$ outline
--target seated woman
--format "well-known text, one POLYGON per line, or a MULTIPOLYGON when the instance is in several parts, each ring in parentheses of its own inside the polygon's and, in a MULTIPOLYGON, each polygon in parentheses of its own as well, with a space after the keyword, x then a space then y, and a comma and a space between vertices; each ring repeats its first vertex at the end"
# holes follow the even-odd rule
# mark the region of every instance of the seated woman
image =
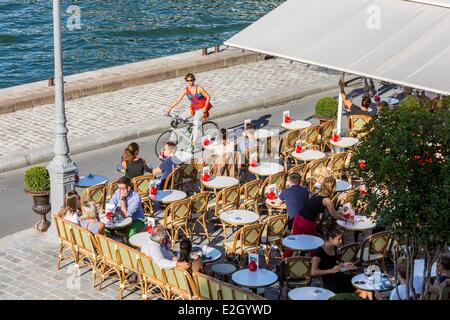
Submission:
POLYGON ((319 192, 313 195, 308 201, 303 209, 295 216, 293 224, 292 234, 304 234, 315 235, 317 234, 316 227, 316 222, 321 214, 327 209, 328 213, 334 218, 338 220, 346 220, 343 215, 343 214, 335 210, 332 200, 335 193, 336 181, 333 177, 327 177, 323 179, 319 192))
POLYGON ((97 208, 94 202, 88 202, 82 206, 82 218, 80 221, 80 226, 87 229, 94 234, 104 234, 104 224, 97 220, 98 218, 97 212, 97 208))
POLYGON ((145 170, 148 170, 146 166, 146 162, 142 158, 138 157, 139 151, 139 144, 132 142, 134 143, 130 143, 124 151, 122 158, 122 167, 125 172, 125 176, 131 179, 135 177, 143 175, 145 170))
POLYGON ((327 232, 326 236, 326 240, 323 246, 317 249, 316 253, 312 260, 311 272, 311 276, 315 277, 320 276, 322 279, 323 284, 325 288, 334 292, 335 293, 352 293, 356 290, 352 287, 351 281, 352 275, 351 275, 340 272, 346 270, 342 268, 353 270, 358 269, 351 263, 340 263, 339 258, 336 251, 338 246, 342 243, 342 231, 335 227, 331 227, 327 232))
POLYGON ((221 143, 214 148, 213 151, 217 156, 217 159, 214 165, 216 167, 214 171, 219 175, 238 177, 241 169, 241 158, 240 154, 235 149, 235 144, 227 139, 227 132, 225 128, 220 128, 221 143))
POLYGON ((64 204, 62 208, 58 211, 57 215, 62 218, 78 225, 79 225, 80 208, 80 198, 78 194, 75 190, 66 193, 64 197, 64 204))
POLYGON ((192 244, 190 240, 188 239, 183 239, 180 243, 180 247, 179 256, 177 260, 179 262, 185 262, 189 264, 189 268, 188 271, 192 273, 195 272, 203 272, 204 270, 202 262, 200 258, 198 257, 194 259, 190 257, 192 249, 192 244))

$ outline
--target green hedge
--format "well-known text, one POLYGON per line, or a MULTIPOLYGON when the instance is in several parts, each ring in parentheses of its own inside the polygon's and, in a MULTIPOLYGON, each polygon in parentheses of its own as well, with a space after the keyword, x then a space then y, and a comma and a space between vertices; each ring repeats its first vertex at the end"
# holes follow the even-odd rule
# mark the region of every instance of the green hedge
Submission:
POLYGON ((330 300, 363 300, 362 298, 354 294, 348 293, 340 293, 335 295, 332 297, 328 299, 330 300))
POLYGON ((333 119, 337 118, 338 106, 338 101, 335 99, 331 97, 326 97, 319 99, 316 104, 316 108, 315 111, 317 116, 324 118, 328 118, 333 119))
POLYGON ((27 191, 34 192, 46 192, 50 190, 50 178, 48 170, 44 167, 40 166, 30 167, 25 173, 24 176, 24 187, 27 191))

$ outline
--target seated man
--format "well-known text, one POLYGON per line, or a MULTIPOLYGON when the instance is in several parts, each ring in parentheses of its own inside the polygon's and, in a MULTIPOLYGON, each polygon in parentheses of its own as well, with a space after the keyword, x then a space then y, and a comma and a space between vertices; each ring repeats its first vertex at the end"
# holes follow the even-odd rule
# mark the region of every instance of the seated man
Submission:
POLYGON ((130 179, 126 177, 123 177, 118 180, 118 188, 109 202, 109 203, 121 209, 121 213, 123 218, 132 217, 132 222, 131 226, 126 229, 126 234, 128 238, 132 236, 141 231, 144 227, 144 214, 142 205, 140 197, 138 193, 134 192, 131 188, 131 183, 130 179))
POLYGON ((176 148, 176 144, 170 141, 165 144, 164 151, 164 159, 162 163, 158 167, 151 170, 151 171, 154 176, 161 174, 161 176, 156 186, 158 190, 162 190, 164 188, 164 184, 167 178, 172 171, 180 164, 179 160, 175 156, 176 148))
POLYGON ((371 101, 370 97, 364 95, 361 99, 361 105, 359 106, 354 105, 351 100, 347 99, 346 92, 345 94, 344 87, 345 83, 341 80, 339 82, 340 89, 340 93, 343 101, 343 104, 348 113, 358 115, 366 115, 373 116, 374 114, 373 112, 369 112, 369 106, 371 105, 371 101))
POLYGON ((166 231, 163 227, 156 227, 152 229, 151 239, 146 245, 141 248, 141 252, 142 252, 148 256, 162 269, 171 269, 176 267, 181 268, 186 270, 190 267, 188 262, 177 262, 172 253, 168 248, 169 241, 169 237, 166 231))
POLYGON ((283 190, 280 195, 279 198, 275 200, 275 205, 280 206, 285 202, 287 211, 288 219, 288 230, 292 230, 292 225, 295 217, 304 207, 307 203, 309 198, 309 192, 307 188, 300 186, 300 175, 297 173, 292 173, 288 175, 288 182, 290 185, 290 187, 283 190))

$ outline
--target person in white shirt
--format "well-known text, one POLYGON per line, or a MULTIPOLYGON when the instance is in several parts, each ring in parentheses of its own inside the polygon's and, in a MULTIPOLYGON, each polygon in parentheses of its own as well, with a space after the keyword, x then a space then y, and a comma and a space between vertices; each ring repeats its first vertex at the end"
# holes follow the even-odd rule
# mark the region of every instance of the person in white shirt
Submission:
MULTIPOLYGON (((398 286, 391 291, 389 298, 389 300, 407 300, 407 284, 406 275, 407 267, 406 258, 400 257, 397 263, 397 277, 400 282, 398 286)), ((422 277, 413 276, 413 285, 416 295, 420 294, 422 286, 422 277)), ((383 300, 383 298, 379 292, 375 290, 375 298, 378 300, 383 300)), ((411 299, 413 299, 414 294, 412 288, 410 288, 409 293, 411 299)))
POLYGON ((141 248, 141 252, 152 258, 153 262, 154 262, 162 269, 172 269, 177 267, 185 270, 189 268, 189 263, 185 262, 178 262, 168 248, 170 240, 166 231, 163 227, 156 227, 152 229, 151 239, 148 244, 141 248))
POLYGON ((78 194, 75 190, 67 192, 64 196, 64 203, 62 208, 58 211, 57 215, 62 218, 77 225, 79 225, 80 219, 80 198, 78 194))
POLYGON ((226 129, 222 128, 220 129, 221 141, 212 151, 218 156, 215 162, 215 168, 214 172, 218 172, 218 175, 223 175, 235 177, 239 176, 239 174, 241 167, 241 157, 239 153, 235 151, 235 145, 227 139, 227 134, 226 129))
POLYGON ((238 145, 238 149, 240 153, 244 154, 247 149, 256 147, 258 145, 258 141, 255 137, 255 127, 252 123, 248 123, 245 127, 244 137, 245 137, 244 141, 243 141, 238 145))

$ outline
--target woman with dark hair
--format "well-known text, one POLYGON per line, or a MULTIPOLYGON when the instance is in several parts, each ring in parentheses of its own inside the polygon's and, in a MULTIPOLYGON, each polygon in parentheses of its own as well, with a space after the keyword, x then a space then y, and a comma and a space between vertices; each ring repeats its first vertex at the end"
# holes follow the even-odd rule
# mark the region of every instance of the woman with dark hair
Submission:
POLYGON ((199 258, 193 259, 191 258, 192 244, 190 240, 188 239, 184 239, 180 241, 180 246, 179 255, 177 261, 180 262, 187 262, 191 268, 187 269, 191 272, 203 272, 203 265, 200 259, 199 258))
POLYGON ((79 225, 80 217, 80 198, 78 194, 75 190, 67 192, 64 196, 64 203, 62 208, 58 211, 57 215, 62 218, 78 225, 79 225))
POLYGON ((173 102, 171 106, 165 109, 165 113, 170 114, 171 110, 182 101, 185 96, 191 101, 190 109, 184 112, 181 116, 181 118, 186 119, 193 118, 193 122, 194 126, 193 131, 193 142, 195 142, 198 136, 199 129, 202 122, 206 120, 209 116, 209 111, 212 106, 210 103, 211 97, 202 86, 195 85, 195 76, 191 73, 187 73, 184 78, 188 85, 181 93, 177 99, 173 102))
POLYGON ((317 250, 315 255, 312 260, 311 272, 311 276, 316 277, 321 276, 324 287, 325 288, 334 292, 335 293, 352 293, 356 290, 352 287, 351 281, 352 275, 344 273, 345 271, 358 269, 351 263, 340 263, 339 258, 336 251, 338 246, 342 243, 342 231, 336 227, 332 227, 327 230, 325 243, 317 250))
POLYGON ((124 151, 122 158, 122 167, 125 172, 125 176, 130 179, 139 176, 143 175, 146 168, 146 162, 142 158, 138 157, 139 151, 139 145, 134 142, 130 143, 124 151))

